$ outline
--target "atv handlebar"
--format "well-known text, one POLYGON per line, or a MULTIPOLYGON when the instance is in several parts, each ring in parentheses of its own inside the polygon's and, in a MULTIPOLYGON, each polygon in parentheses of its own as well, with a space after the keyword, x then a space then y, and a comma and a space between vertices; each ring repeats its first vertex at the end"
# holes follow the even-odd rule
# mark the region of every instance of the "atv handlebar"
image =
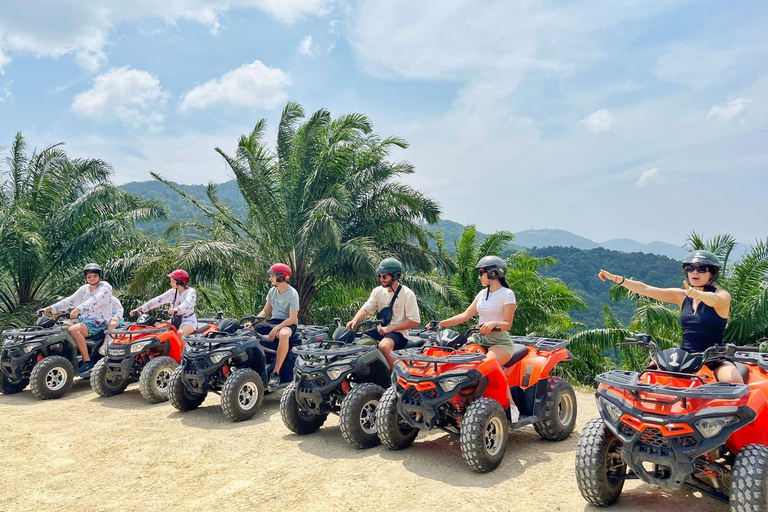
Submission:
MULTIPOLYGON (((759 347, 739 346, 729 343, 724 345, 717 345, 709 347, 701 353, 703 363, 722 358, 733 358, 737 352, 760 352, 759 347)), ((652 336, 645 334, 638 334, 633 338, 629 337, 625 338, 625 342, 617 344, 618 346, 637 345, 641 347, 653 349, 655 354, 661 351, 657 344, 652 340, 652 336)))

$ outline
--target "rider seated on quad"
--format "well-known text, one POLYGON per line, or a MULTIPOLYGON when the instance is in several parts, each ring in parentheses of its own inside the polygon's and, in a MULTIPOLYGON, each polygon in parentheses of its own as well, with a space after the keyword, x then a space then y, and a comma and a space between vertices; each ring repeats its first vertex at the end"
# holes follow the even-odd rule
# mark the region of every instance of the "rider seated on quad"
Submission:
POLYGON ((178 328, 178 332, 181 336, 185 336, 193 334, 198 326, 195 310, 196 300, 196 292, 194 288, 188 287, 189 279, 189 274, 185 271, 181 269, 177 269, 167 275, 169 276, 171 289, 159 296, 153 298, 130 312, 132 316, 138 313, 145 313, 164 304, 170 304, 170 308, 168 312, 170 316, 178 315, 182 318, 178 328))
MULTIPOLYGON (((440 327, 448 327, 463 323, 478 315, 479 334, 473 334, 468 341, 479 345, 486 349, 486 360, 497 360, 502 367, 511 359, 514 353, 514 345, 509 334, 513 322, 516 305, 516 298, 505 279, 507 264, 503 259, 497 256, 486 256, 481 258, 475 267, 479 273, 478 278, 483 288, 464 312, 439 322, 440 327), (501 331, 494 331, 497 327, 501 331)), ((519 412, 512 399, 511 394, 508 388, 511 422, 516 423, 519 417, 519 412)))
POLYGON ((258 313, 257 317, 265 318, 271 314, 271 319, 252 325, 246 322, 245 327, 249 327, 273 341, 277 338, 276 347, 268 342, 262 342, 263 346, 276 351, 275 365, 268 381, 268 387, 274 387, 280 385, 280 371, 290 348, 289 343, 291 338, 296 332, 298 324, 298 316, 300 300, 298 293, 288 282, 292 272, 288 265, 281 263, 274 263, 267 272, 272 287, 268 292, 264 308, 258 313))
MULTIPOLYGON (((346 324, 346 328, 352 330, 367 316, 378 312, 377 317, 382 320, 382 324, 376 329, 369 330, 365 334, 377 342, 378 349, 386 359, 391 370, 395 361, 391 354, 393 350, 401 349, 405 347, 408 341, 407 330, 420 325, 420 315, 416 296, 412 290, 399 282, 403 272, 402 264, 396 258, 384 258, 375 270, 382 285, 372 290, 370 297, 350 321, 346 324)), ((368 342, 362 340, 362 345, 368 342)))
MULTIPOLYGON (((681 307, 682 342, 681 349, 693 353, 699 353, 714 345, 723 345, 723 337, 730 311, 731 297, 728 292, 714 284, 718 277, 721 265, 719 258, 711 252, 703 250, 695 250, 687 255, 682 264, 684 275, 688 278, 683 283, 685 288, 657 288, 639 281, 625 278, 601 269, 598 276, 602 281, 609 280, 633 292, 660 301, 675 304, 681 307)), ((735 365, 727 360, 714 364, 708 363, 718 381, 737 383, 744 383, 743 378, 735 365)))
POLYGON ((85 338, 94 336, 106 330, 112 311, 112 288, 110 284, 101 280, 102 269, 98 264, 90 263, 83 268, 86 284, 82 286, 72 295, 44 309, 46 313, 57 313, 71 308, 70 318, 77 319, 75 323, 68 328, 68 332, 75 342, 82 357, 82 361, 77 373, 85 374, 93 368, 85 338))

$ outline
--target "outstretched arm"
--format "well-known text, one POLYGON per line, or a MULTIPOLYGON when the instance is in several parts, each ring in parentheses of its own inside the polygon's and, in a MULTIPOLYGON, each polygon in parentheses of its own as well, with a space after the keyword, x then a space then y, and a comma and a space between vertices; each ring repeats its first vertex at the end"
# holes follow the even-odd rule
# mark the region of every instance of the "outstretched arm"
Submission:
POLYGON ((684 290, 679 288, 660 288, 651 286, 637 280, 627 279, 623 276, 619 276, 611 273, 605 270, 601 269, 598 276, 602 281, 608 280, 633 292, 659 301, 675 304, 681 306, 686 295, 684 290))

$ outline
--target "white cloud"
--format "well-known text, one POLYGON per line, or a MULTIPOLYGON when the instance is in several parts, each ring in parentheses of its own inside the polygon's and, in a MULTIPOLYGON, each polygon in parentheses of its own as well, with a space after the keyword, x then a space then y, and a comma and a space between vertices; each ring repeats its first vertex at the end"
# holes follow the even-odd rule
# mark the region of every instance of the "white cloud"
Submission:
MULTIPOLYGON (((2 46, 0 46, 0 75, 4 75, 4 66, 8 65, 11 61, 11 58, 4 54, 2 46)), ((2 43, 2 39, 0 36, 0 44, 2 43)))
POLYGON ((616 121, 612 114, 606 109, 602 109, 580 120, 578 124, 586 127, 587 130, 593 133, 610 132, 615 131, 616 121))
POLYGON ((168 93, 164 92, 157 77, 145 71, 126 68, 113 68, 94 79, 92 88, 75 96, 71 108, 75 114, 101 121, 109 121, 118 120, 134 127, 145 126, 153 130, 161 130, 164 116, 157 111, 167 101, 168 93))
POLYGON ((652 182, 663 183, 667 182, 660 174, 658 167, 654 167, 643 172, 636 182, 636 185, 642 187, 652 182))
POLYGON ((133 0, 129 2, 94 2, 90 0, 58 0, 54 2, 46 2, 44 8, 30 8, 28 0, 4 0, 0 20, 0 74, 4 65, 10 62, 9 53, 27 53, 40 57, 58 58, 65 55, 72 55, 79 66, 91 72, 97 71, 107 60, 105 49, 109 44, 109 36, 113 29, 121 23, 157 19, 171 25, 184 20, 196 22, 208 27, 214 35, 221 29, 220 15, 234 9, 260 9, 282 23, 290 24, 309 16, 320 16, 330 13, 337 0, 176 0, 169 2, 157 2, 153 0, 133 0))
POLYGON ((309 56, 311 57, 317 53, 317 47, 312 45, 312 36, 307 34, 300 42, 298 46, 297 50, 300 55, 309 56))
POLYGON ((289 76, 278 68, 270 68, 257 59, 252 63, 244 65, 223 75, 219 78, 213 79, 187 92, 182 98, 180 108, 184 113, 192 110, 203 109, 216 104, 227 104, 232 106, 258 108, 273 109, 287 100, 288 95, 285 89, 293 83, 289 76))
POLYGON ((740 117, 744 112, 748 104, 752 102, 752 99, 739 98, 729 102, 725 107, 717 106, 713 106, 707 114, 707 118, 715 118, 721 121, 728 122, 740 117))

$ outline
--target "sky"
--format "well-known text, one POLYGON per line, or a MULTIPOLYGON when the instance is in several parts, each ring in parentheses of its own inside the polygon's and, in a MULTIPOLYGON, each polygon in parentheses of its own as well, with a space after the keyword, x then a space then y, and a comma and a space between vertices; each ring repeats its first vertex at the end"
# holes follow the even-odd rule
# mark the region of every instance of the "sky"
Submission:
POLYGON ((473 223, 481 230, 564 229, 599 242, 620 238, 681 244, 692 230, 708 236, 729 232, 744 244, 767 238, 765 201, 768 185, 768 3, 763 1, 619 0, 488 1, 454 0, 221 0, 132 0, 2 0, 0 15, 0 145, 7 149, 18 131, 37 149, 63 141, 69 157, 101 158, 114 165, 116 183, 148 180, 150 170, 183 184, 224 182, 232 177, 214 147, 233 153, 240 135, 249 133, 259 119, 267 119, 272 139, 285 102, 298 101, 308 114, 325 107, 335 116, 357 111, 369 116, 378 135, 403 137, 411 146, 392 155, 393 160, 410 160, 417 172, 402 180, 439 201, 445 218, 464 224, 473 223))

